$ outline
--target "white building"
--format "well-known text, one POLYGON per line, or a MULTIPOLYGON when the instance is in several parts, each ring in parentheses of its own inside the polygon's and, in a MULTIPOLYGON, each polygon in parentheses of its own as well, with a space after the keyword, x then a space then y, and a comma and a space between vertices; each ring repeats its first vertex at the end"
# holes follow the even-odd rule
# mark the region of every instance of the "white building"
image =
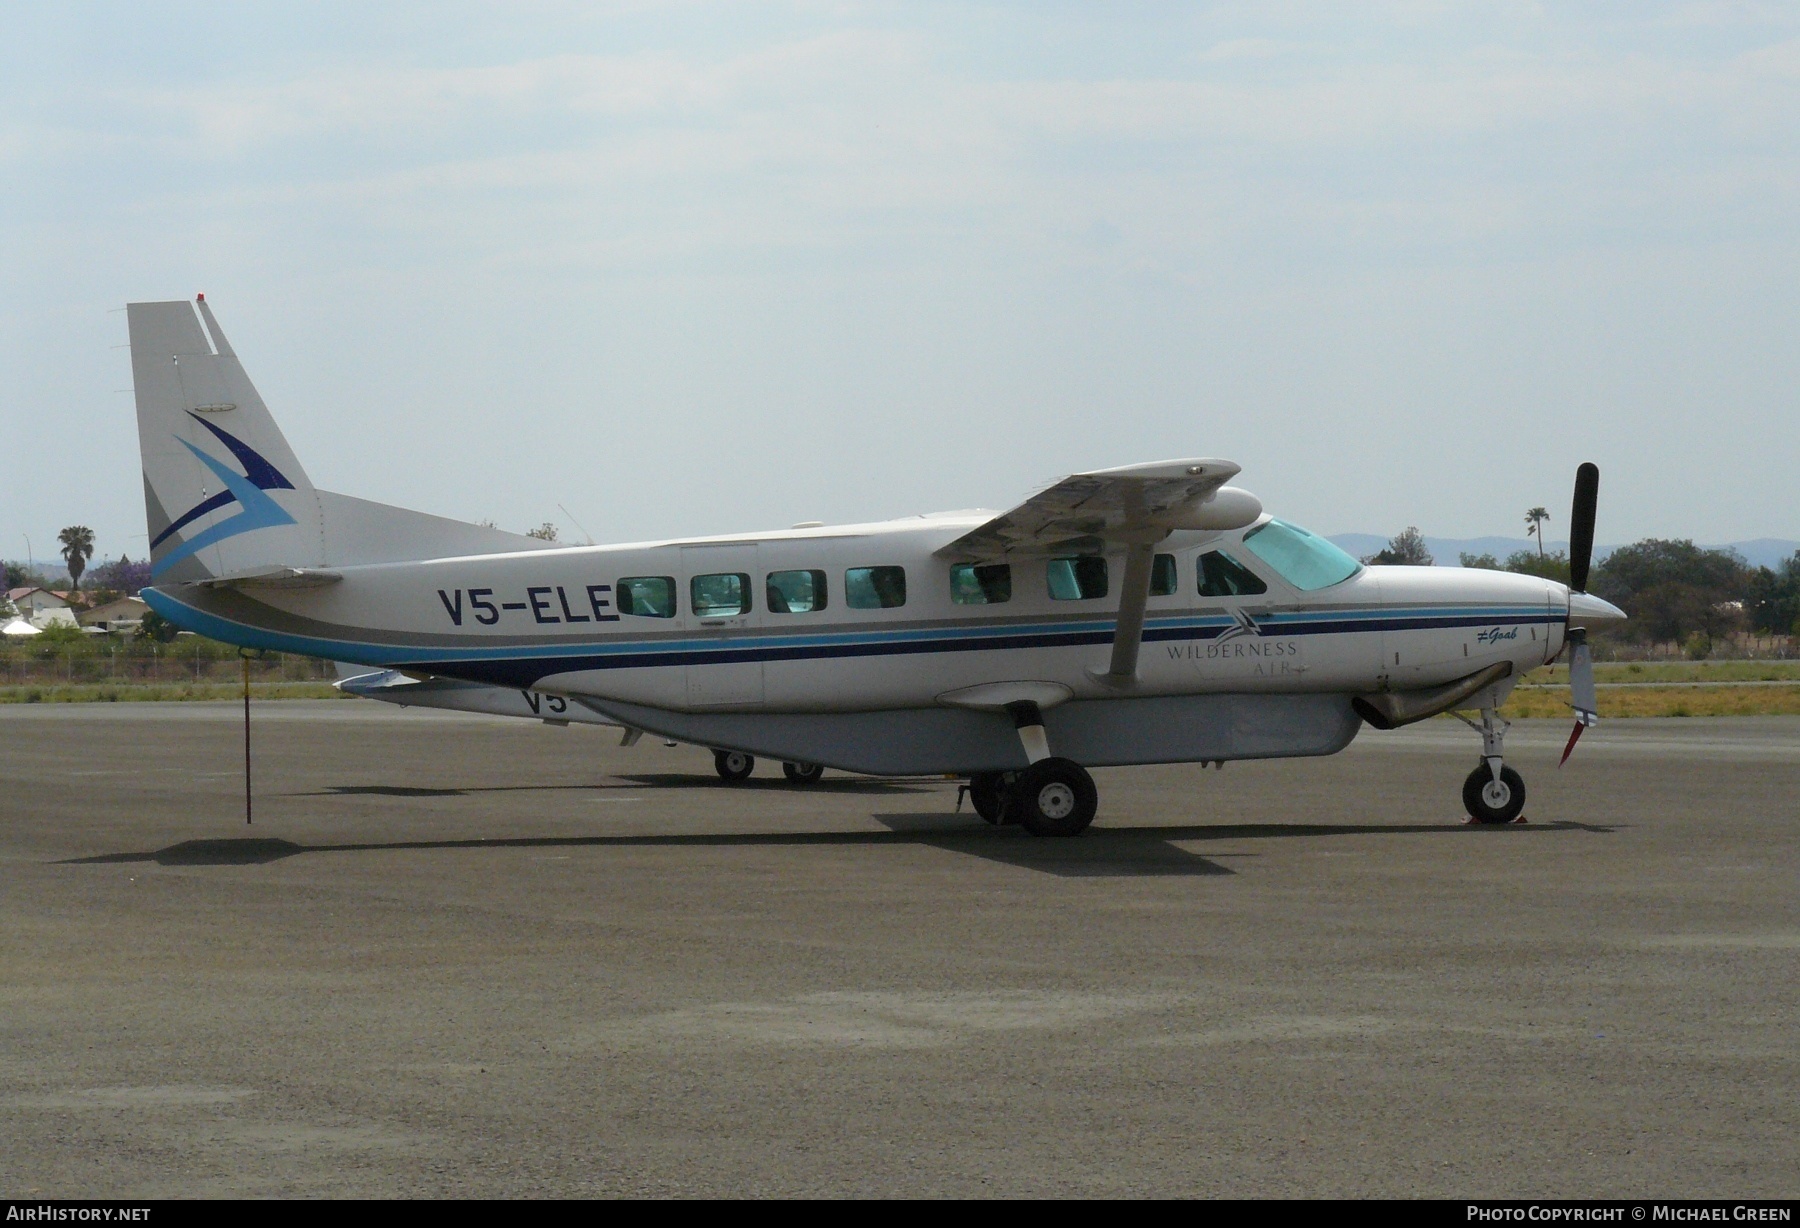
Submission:
POLYGON ((37 587, 21 587, 9 591, 7 595, 20 617, 35 627, 42 629, 58 624, 72 626, 79 625, 71 603, 63 594, 37 587))
POLYGON ((76 616, 79 623, 84 628, 105 632, 135 631, 150 608, 146 603, 135 597, 122 597, 104 604, 80 611, 76 616))

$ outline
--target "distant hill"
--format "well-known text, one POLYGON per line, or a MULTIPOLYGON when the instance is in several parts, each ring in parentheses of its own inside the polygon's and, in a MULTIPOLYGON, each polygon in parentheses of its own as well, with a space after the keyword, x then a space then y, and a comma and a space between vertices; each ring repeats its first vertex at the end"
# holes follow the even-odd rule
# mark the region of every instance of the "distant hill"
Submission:
MULTIPOLYGON (((1438 565, 1457 566, 1459 554, 1492 554, 1501 561, 1517 550, 1537 550, 1536 542, 1531 538, 1485 537, 1470 539, 1449 539, 1427 536, 1424 541, 1438 565)), ((1735 550, 1753 566, 1778 567, 1800 549, 1800 541, 1771 538, 1726 543, 1727 547, 1735 550)), ((1364 533, 1348 533, 1330 536, 1330 541, 1359 558, 1374 554, 1387 545, 1389 537, 1364 533)), ((1545 544, 1547 551, 1567 550, 1566 540, 1549 539, 1545 544)), ((1596 546, 1596 558, 1600 560, 1618 546, 1614 544, 1596 546)))

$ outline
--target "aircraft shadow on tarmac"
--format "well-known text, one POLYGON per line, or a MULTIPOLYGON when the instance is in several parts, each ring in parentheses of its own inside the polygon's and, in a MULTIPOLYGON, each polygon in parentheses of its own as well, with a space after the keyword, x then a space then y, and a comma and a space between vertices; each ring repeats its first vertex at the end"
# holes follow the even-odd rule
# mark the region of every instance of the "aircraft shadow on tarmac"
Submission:
MULTIPOLYGON (((968 815, 929 813, 872 815, 887 831, 719 833, 475 839, 303 844, 279 838, 249 837, 189 840, 151 852, 107 854, 66 860, 59 864, 86 865, 154 862, 166 866, 215 866, 264 864, 303 854, 458 849, 656 847, 767 847, 921 845, 1063 877, 1209 876, 1236 873, 1214 859, 1179 846, 1185 842, 1334 836, 1442 834, 1477 831, 1610 833, 1606 826, 1568 822, 1484 829, 1453 825, 1292 823, 1096 828, 1076 840, 1038 840, 1013 827, 991 827, 968 815)), ((1213 855, 1233 859, 1259 856, 1248 852, 1213 855)))
POLYGON ((651 788, 711 788, 837 795, 913 793, 928 792, 932 786, 911 780, 898 781, 878 779, 829 779, 798 787, 778 779, 755 779, 732 783, 721 779, 671 773, 619 775, 610 783, 546 784, 434 788, 385 785, 333 785, 325 789, 289 794, 296 797, 319 796, 454 797, 491 793, 526 792, 576 792, 622 787, 651 788))

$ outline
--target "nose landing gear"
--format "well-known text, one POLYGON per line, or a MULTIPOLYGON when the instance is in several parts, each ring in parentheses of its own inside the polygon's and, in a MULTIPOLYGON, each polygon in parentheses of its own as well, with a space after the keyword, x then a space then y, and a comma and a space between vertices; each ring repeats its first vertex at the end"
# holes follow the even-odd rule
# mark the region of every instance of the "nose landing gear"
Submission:
POLYGON ((1503 824, 1515 822, 1522 814, 1526 798, 1526 789, 1520 774, 1503 763, 1503 740, 1510 723, 1501 718, 1494 708, 1483 708, 1479 725, 1459 712, 1453 714, 1483 736, 1482 761, 1465 780, 1462 791, 1465 810, 1479 824, 1503 824))

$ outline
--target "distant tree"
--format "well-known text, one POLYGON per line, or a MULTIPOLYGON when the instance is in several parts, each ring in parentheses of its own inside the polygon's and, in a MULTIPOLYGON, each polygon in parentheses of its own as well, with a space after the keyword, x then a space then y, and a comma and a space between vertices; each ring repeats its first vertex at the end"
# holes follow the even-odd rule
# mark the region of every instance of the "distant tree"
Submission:
POLYGON ((87 634, 78 626, 60 622, 53 622, 41 630, 40 635, 34 638, 33 643, 45 647, 56 645, 68 647, 87 643, 87 634))
POLYGON ((1655 642, 1688 642, 1697 631, 1710 640, 1745 623, 1747 603, 1754 598, 1752 572, 1736 551, 1700 548, 1688 539, 1647 539, 1616 550, 1594 569, 1592 591, 1624 609, 1632 617, 1622 633, 1655 642))
POLYGON ((1503 570, 1502 565, 1493 553, 1473 554, 1464 552, 1459 554, 1459 562, 1462 567, 1467 568, 1494 570, 1503 570))
POLYGON ((558 538, 558 529, 552 522, 546 522, 539 527, 528 531, 525 536, 549 542, 555 542, 558 538))
POLYGON ((1609 592, 1625 597, 1663 583, 1678 583, 1719 590, 1728 599, 1742 598, 1749 572, 1743 557, 1728 549, 1704 549, 1687 539, 1646 539, 1614 551, 1596 568, 1596 578, 1606 591, 1597 586, 1596 591, 1605 597, 1609 592))
POLYGON ((60 553, 66 562, 74 589, 79 589, 81 575, 94 552, 94 535, 92 530, 82 524, 64 528, 58 535, 58 540, 61 545, 60 553))
POLYGON ((96 590, 108 590, 128 594, 134 594, 151 584, 150 564, 146 561, 134 563, 124 556, 117 560, 105 562, 89 571, 90 588, 96 590))
POLYGON ((1525 520, 1528 530, 1528 536, 1536 537, 1540 558, 1544 555, 1543 532, 1543 523, 1551 518, 1547 509, 1541 506, 1530 508, 1525 515, 1525 520))
POLYGON ((1364 559, 1365 563, 1384 565, 1432 566, 1434 561, 1418 528, 1410 526, 1389 541, 1388 547, 1364 559))
POLYGON ((1567 585, 1571 582, 1571 568, 1567 553, 1560 551, 1546 555, 1536 554, 1529 550, 1522 550, 1510 554, 1504 565, 1504 570, 1515 573, 1539 576, 1567 585))
POLYGON ((1758 567, 1750 574, 1745 602, 1745 611, 1752 626, 1762 631, 1780 634, 1800 634, 1800 551, 1776 569, 1758 567))
POLYGON ((180 629, 152 609, 146 613, 140 623, 136 636, 161 643, 173 642, 180 629))

